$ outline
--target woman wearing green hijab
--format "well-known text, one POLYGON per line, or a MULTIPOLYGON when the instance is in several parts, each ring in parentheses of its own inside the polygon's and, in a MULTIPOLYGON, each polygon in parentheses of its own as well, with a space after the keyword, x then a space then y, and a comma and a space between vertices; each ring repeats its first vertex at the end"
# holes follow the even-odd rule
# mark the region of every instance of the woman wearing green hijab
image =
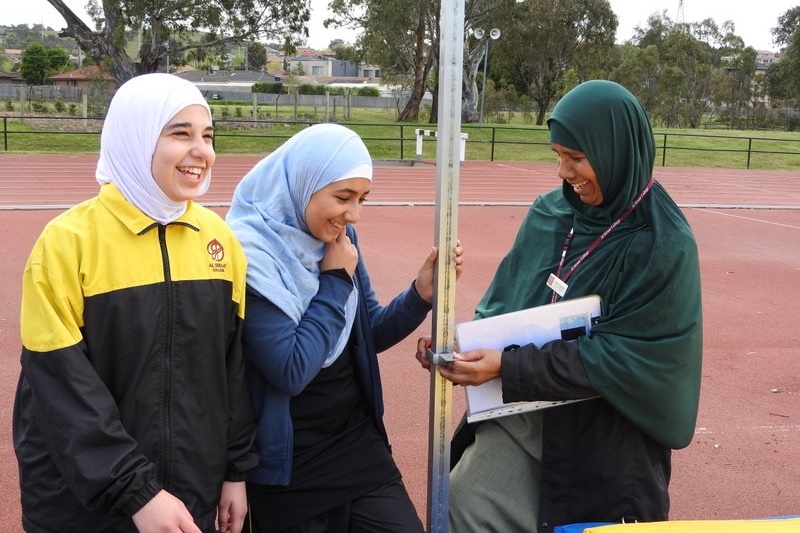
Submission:
POLYGON ((604 315, 588 336, 500 351, 484 349, 457 354, 457 360, 440 369, 443 376, 460 385, 476 385, 500 376, 505 402, 598 398, 462 426, 453 440, 449 529, 456 533, 479 531, 552 531, 555 526, 580 522, 658 521, 668 519, 671 450, 687 446, 693 437, 699 399, 702 347, 701 296, 697 249, 693 234, 683 214, 652 174, 655 149, 653 133, 645 111, 629 91, 615 83, 597 80, 578 85, 557 104, 548 123, 562 186, 536 199, 478 308, 476 319, 591 294, 602 296, 604 315))

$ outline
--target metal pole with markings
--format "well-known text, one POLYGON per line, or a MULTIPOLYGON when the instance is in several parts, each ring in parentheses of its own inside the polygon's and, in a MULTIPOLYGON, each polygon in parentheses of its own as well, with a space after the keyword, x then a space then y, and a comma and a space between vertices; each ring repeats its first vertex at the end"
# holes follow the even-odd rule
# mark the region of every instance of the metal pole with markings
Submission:
MULTIPOLYGON (((452 354, 454 349, 455 294, 455 271, 451 261, 456 242, 460 156, 462 85, 464 28, 464 0, 443 0, 441 6, 439 78, 439 120, 437 138, 437 181, 435 242, 440 254, 437 264, 433 310, 432 345, 428 356, 438 365, 452 354)), ((440 376, 437 365, 431 374, 430 393, 427 527, 430 533, 447 533, 448 524, 452 384, 440 376)))

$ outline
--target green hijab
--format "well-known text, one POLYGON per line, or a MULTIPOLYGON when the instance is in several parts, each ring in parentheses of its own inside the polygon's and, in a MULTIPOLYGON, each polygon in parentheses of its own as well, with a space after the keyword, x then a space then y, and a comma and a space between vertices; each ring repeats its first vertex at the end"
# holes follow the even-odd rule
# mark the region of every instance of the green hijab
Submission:
MULTIPOLYGON (((604 301, 604 318, 593 328, 591 336, 578 339, 580 355, 589 378, 600 395, 633 424, 662 445, 672 448, 686 447, 693 437, 699 400, 702 350, 701 296, 698 257, 694 236, 683 214, 658 182, 654 182, 649 192, 629 216, 614 229, 570 276, 565 299, 598 293, 604 301)), ((567 183, 535 200, 509 252, 502 261, 493 280, 477 309, 477 317, 491 316, 549 303, 553 292, 545 285, 549 275, 556 271, 565 238, 571 228, 575 229, 564 267, 565 273, 595 241, 633 202, 651 180, 655 151, 652 129, 644 110, 631 93, 616 83, 598 80, 584 83, 572 90, 556 106, 548 123, 557 136, 579 146, 567 146, 585 153, 598 179, 605 200, 598 206, 586 206, 567 183)))

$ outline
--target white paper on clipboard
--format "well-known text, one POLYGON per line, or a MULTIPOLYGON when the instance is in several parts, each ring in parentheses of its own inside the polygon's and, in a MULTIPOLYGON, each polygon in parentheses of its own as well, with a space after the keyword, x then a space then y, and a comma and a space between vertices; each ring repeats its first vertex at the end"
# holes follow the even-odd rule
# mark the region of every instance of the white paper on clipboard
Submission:
MULTIPOLYGON (((515 344, 521 346, 532 343, 539 346, 556 339, 570 339, 589 334, 593 323, 602 316, 602 299, 595 294, 495 316, 457 324, 455 332, 456 351, 463 352, 481 348, 502 349, 515 344)), ((471 422, 546 408, 582 400, 546 401, 503 403, 500 379, 498 378, 478 386, 466 386, 467 420, 471 422)))

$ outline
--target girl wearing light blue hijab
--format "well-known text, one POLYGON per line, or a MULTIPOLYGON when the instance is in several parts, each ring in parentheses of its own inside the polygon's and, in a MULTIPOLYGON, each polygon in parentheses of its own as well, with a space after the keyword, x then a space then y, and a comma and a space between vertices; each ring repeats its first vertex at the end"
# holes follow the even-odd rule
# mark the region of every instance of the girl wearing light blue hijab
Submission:
MULTIPOLYGON (((322 124, 304 129, 256 165, 243 179, 235 191, 227 221, 243 244, 248 260, 247 312, 243 337, 252 391, 259 420, 257 439, 260 464, 248 481, 251 531, 345 531, 420 532, 424 530, 391 455, 383 419, 383 403, 377 355, 405 338, 421 324, 431 308, 436 248, 432 249, 411 285, 383 308, 377 300, 359 250, 354 227, 371 186, 372 162, 366 146, 356 133, 340 125, 322 124)), ((453 265, 460 274, 461 249, 455 249, 453 265)))

